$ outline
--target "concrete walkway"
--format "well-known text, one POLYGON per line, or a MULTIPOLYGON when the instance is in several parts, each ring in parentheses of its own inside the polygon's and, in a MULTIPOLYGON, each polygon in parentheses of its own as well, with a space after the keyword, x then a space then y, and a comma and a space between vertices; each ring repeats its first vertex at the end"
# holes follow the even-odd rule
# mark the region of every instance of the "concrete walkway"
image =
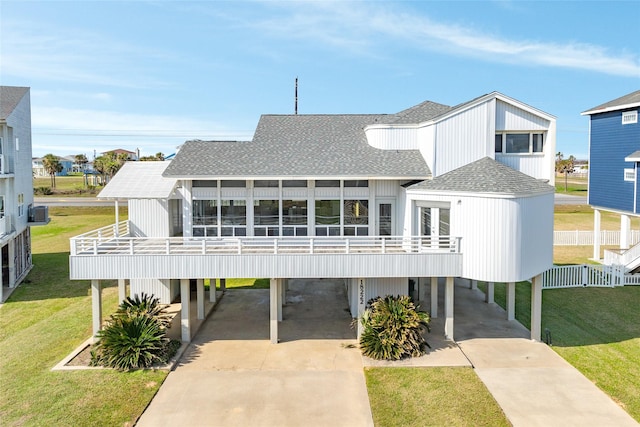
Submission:
POLYGON ((356 347, 355 332, 350 327, 351 318, 348 312, 346 297, 341 282, 324 281, 316 283, 292 283, 287 298, 279 333, 282 342, 273 346, 269 340, 269 290, 229 290, 215 311, 195 337, 175 371, 171 372, 139 421, 138 426, 373 426, 360 353, 356 347))
MULTIPOLYGON (((455 344, 441 338, 444 326, 442 317, 432 320, 432 332, 427 338, 433 349, 425 356, 398 362, 381 362, 361 357, 350 322, 344 288, 339 282, 325 281, 312 282, 292 281, 279 330, 280 344, 269 344, 269 290, 230 290, 196 336, 175 371, 171 373, 139 421, 137 426, 373 426, 362 366, 472 366, 515 427, 556 426, 639 426, 633 419, 590 381, 547 346, 530 340, 528 330, 515 321, 507 321, 505 312, 498 305, 484 303, 484 293, 468 288, 465 281, 457 281, 455 289, 455 344)), ((439 292, 441 300, 445 292, 442 288, 439 292)))

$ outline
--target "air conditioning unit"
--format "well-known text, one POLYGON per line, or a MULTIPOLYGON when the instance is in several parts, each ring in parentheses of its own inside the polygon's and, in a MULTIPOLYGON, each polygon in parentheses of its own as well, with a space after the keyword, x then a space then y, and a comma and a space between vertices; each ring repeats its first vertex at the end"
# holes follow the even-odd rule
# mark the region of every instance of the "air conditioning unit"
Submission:
POLYGON ((37 206, 30 208, 29 217, 29 222, 34 222, 39 223, 48 221, 48 206, 37 206))

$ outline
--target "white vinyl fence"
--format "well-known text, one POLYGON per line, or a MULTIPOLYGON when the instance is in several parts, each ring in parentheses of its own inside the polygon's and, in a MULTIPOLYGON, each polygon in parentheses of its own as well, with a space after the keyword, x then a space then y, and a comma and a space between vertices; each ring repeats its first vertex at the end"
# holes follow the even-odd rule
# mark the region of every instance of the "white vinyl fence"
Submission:
MULTIPOLYGON (((570 231, 554 231, 554 246, 566 246, 581 245, 588 246, 593 245, 593 231, 574 230, 570 231)), ((620 245, 620 230, 616 231, 602 230, 600 233, 601 245, 605 246, 610 245, 620 245)), ((640 242, 640 230, 631 230, 630 239, 630 244, 634 245, 640 242)))
POLYGON ((630 285, 640 285, 640 275, 631 275, 625 274, 625 267, 618 265, 597 265, 584 264, 580 265, 556 266, 551 269, 543 273, 543 281, 542 285, 543 289, 552 289, 576 287, 610 287, 630 285))

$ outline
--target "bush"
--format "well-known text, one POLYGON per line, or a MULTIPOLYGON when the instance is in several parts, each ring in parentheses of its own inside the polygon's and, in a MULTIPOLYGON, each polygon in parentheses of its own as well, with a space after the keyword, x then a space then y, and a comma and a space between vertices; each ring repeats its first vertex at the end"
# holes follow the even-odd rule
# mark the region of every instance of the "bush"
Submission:
POLYGON ((46 186, 40 186, 42 187, 38 187, 34 188, 34 194, 37 195, 49 195, 53 194, 53 192, 51 188, 46 186))
POLYGON ((158 363, 166 363, 175 353, 181 343, 168 340, 165 329, 169 326, 170 318, 166 312, 166 306, 159 304, 158 299, 143 294, 132 298, 128 298, 123 301, 116 312, 110 317, 105 326, 97 335, 99 339, 91 353, 91 364, 110 367, 120 370, 128 370, 146 368, 158 363))
POLYGON ((419 311, 408 296, 389 296, 378 297, 369 301, 361 319, 363 329, 360 339, 360 347, 365 356, 380 360, 398 360, 409 357, 417 357, 425 354, 428 345, 423 334, 429 330, 430 317, 428 313, 419 311))

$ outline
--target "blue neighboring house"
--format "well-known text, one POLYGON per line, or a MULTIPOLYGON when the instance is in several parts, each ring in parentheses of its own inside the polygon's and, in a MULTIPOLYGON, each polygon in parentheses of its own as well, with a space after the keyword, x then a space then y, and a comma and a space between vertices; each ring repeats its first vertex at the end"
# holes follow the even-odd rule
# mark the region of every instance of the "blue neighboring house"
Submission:
POLYGON ((640 164, 640 123, 638 119, 640 112, 640 90, 589 109, 581 114, 590 116, 589 180, 588 199, 589 203, 594 209, 594 259, 600 259, 600 210, 611 211, 621 215, 621 231, 620 248, 625 251, 630 245, 630 216, 640 216, 640 193, 638 171, 640 164))

